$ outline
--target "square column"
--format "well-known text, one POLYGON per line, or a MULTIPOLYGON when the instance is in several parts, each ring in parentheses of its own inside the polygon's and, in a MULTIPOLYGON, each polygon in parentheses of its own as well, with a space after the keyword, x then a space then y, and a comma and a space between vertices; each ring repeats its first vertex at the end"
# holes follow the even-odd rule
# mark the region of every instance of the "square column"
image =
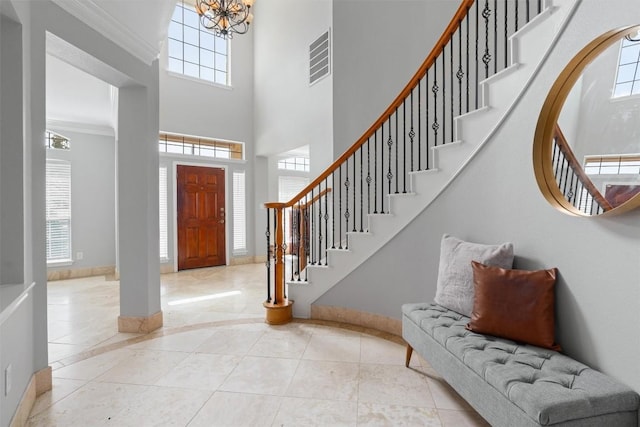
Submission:
POLYGON ((160 293, 159 254, 159 209, 158 100, 156 91, 137 85, 119 87, 118 102, 117 149, 118 229, 118 250, 120 281, 120 315, 118 319, 119 332, 150 332, 163 326, 160 293))

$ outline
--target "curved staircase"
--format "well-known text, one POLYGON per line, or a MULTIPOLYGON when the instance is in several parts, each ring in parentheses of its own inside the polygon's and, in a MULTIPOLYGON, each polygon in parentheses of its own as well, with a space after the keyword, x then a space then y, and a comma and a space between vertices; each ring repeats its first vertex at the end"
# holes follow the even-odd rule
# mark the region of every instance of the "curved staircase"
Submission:
MULTIPOLYGON (((504 39, 502 70, 486 60, 487 56, 498 62, 499 48, 490 53, 489 46, 501 43, 497 31, 492 38, 489 32, 491 25, 498 26, 497 11, 490 8, 498 2, 480 1, 463 1, 461 7, 423 67, 390 107, 356 144, 324 173, 290 202, 265 204, 270 209, 267 241, 269 250, 267 306, 267 322, 282 323, 290 310, 295 317, 309 318, 311 304, 387 243, 441 194, 509 116, 510 112, 541 67, 548 53, 564 28, 580 0, 547 0, 529 17, 529 1, 526 2, 527 22, 504 39), (476 58, 480 42, 481 61, 463 71, 463 39, 474 35, 474 22, 478 23, 475 32, 480 39, 475 46, 476 58), (297 224, 306 223, 305 235, 298 235, 296 248, 291 244, 297 237, 292 237, 287 245, 285 231, 292 235, 300 232, 295 220, 290 226, 283 223, 297 216, 297 224), (463 81, 470 76, 479 80, 475 94, 463 89, 463 81), (427 141, 422 149, 415 147, 414 140, 425 134, 427 141), (269 313, 275 307, 280 315, 270 319, 269 313), (462 58, 456 72, 455 56, 462 58), (305 205, 304 215, 299 214, 301 205, 305 205), (281 243, 270 240, 279 235, 281 243), (430 106, 434 117, 425 112, 430 106), (461 93, 454 93, 458 84, 461 93), (439 71, 444 77, 438 82, 439 71), (483 70, 489 76, 482 79, 483 70), (416 124, 425 117, 422 126, 416 124), (429 144, 429 132, 434 138, 429 144)), ((518 5, 524 9, 525 2, 504 2, 505 22, 515 14, 515 27, 518 27, 518 5)), ((467 56, 472 54, 467 41, 467 56)))

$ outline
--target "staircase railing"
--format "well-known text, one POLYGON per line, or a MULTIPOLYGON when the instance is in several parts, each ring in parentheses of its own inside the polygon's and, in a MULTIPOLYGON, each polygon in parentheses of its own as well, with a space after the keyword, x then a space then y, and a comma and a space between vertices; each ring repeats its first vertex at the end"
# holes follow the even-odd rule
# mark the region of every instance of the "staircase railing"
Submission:
POLYGON ((610 204, 598 190, 586 174, 581 164, 576 158, 559 126, 556 124, 553 139, 552 163, 558 187, 568 202, 572 204, 578 210, 586 214, 595 215, 605 212, 613 208, 610 204))
POLYGON ((410 173, 433 169, 432 148, 456 141, 455 118, 482 107, 481 81, 509 66, 511 57, 508 38, 542 10, 542 0, 463 0, 451 21, 421 66, 398 96, 362 136, 330 166, 290 201, 282 203, 266 203, 267 213, 267 298, 264 305, 267 309, 267 323, 287 323, 291 318, 291 302, 286 296, 286 282, 306 282, 308 266, 327 266, 330 251, 349 249, 349 233, 368 232, 368 215, 389 214, 389 195, 410 193, 410 173), (295 230, 290 221, 294 218, 300 218, 299 205, 304 205, 308 215, 305 219, 305 234, 290 240, 300 242, 289 249, 285 242, 285 230, 295 230))

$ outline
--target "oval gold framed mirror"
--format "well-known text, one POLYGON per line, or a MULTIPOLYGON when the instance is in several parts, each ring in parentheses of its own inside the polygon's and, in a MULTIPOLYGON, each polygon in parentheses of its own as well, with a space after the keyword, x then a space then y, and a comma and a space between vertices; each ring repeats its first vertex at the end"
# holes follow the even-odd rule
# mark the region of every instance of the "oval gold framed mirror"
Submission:
POLYGON ((575 56, 563 70, 549 92, 541 111, 535 132, 533 152, 534 171, 539 188, 551 205, 566 213, 579 216, 614 215, 640 206, 640 25, 627 27, 605 33, 591 42, 575 56))

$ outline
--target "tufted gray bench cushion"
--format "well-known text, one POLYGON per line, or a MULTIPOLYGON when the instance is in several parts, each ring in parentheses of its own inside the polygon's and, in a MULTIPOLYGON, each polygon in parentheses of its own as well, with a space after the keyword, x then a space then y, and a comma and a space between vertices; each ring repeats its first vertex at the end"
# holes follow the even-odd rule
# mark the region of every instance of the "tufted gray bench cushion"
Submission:
POLYGON ((402 305, 403 337, 412 348, 427 360, 440 375, 492 425, 509 427, 520 426, 637 426, 640 397, 634 391, 599 372, 560 353, 499 338, 477 334, 465 329, 469 318, 435 304, 420 303, 402 305))

